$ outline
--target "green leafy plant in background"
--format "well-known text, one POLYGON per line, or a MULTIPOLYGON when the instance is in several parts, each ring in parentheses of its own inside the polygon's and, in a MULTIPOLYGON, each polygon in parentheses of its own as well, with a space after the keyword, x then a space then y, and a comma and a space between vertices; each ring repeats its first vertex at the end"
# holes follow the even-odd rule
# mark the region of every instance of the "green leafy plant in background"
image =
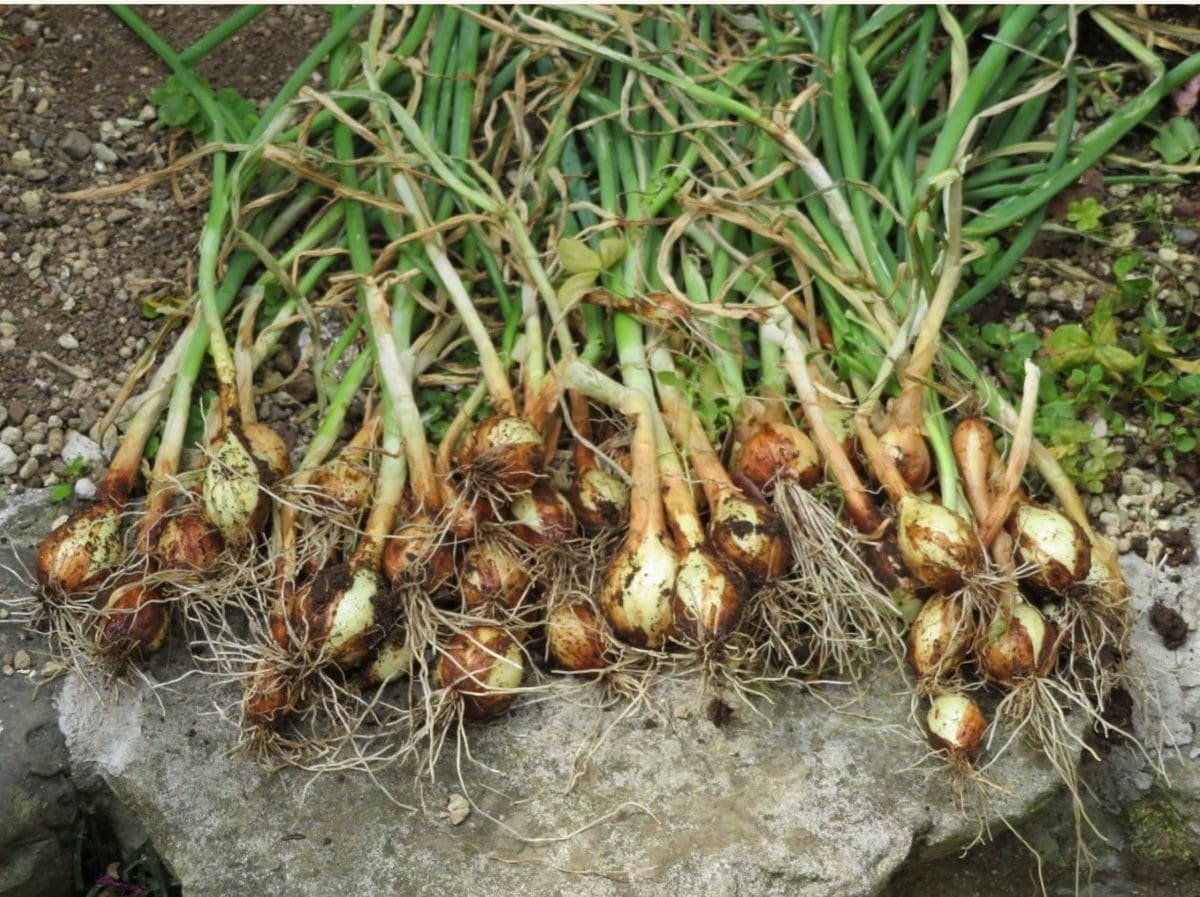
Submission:
POLYGON ((1166 164, 1182 164, 1195 165, 1200 158, 1200 131, 1189 116, 1175 116, 1168 120, 1166 125, 1159 127, 1157 137, 1151 141, 1151 146, 1166 164))
POLYGON ((1113 280, 1082 323, 1064 323, 1038 334, 1026 329, 1026 316, 1019 316, 1010 324, 988 323, 976 328, 961 320, 958 324, 968 351, 989 360, 1008 385, 1019 384, 1025 360, 1037 360, 1043 371, 1034 431, 1086 492, 1101 493, 1113 472, 1121 469, 1125 454, 1113 441, 1127 432, 1126 414, 1134 414, 1145 422, 1147 433, 1138 443, 1147 450, 1160 452, 1167 463, 1196 450, 1200 443, 1200 343, 1192 328, 1171 324, 1154 294, 1153 260, 1131 251, 1113 262, 1113 280))
POLYGON ((1101 227, 1101 220, 1106 211, 1103 205, 1093 197, 1089 197, 1069 202, 1066 219, 1073 224, 1076 231, 1081 234, 1088 234, 1098 232, 1101 227))
POLYGON ((75 482, 85 470, 87 465, 82 457, 77 457, 68 464, 60 476, 61 481, 51 488, 50 499, 53 503, 60 503, 65 501, 73 495, 75 482))
MULTIPOLYGON (((163 86, 154 91, 149 98, 157 111, 159 121, 166 126, 184 128, 198 138, 207 138, 211 132, 211 124, 190 91, 172 74, 163 86)), ((254 105, 232 88, 225 87, 213 92, 216 103, 228 112, 231 118, 239 122, 247 132, 253 129, 258 120, 258 112, 254 105)), ((197 75, 198 79, 211 91, 211 85, 197 75)))

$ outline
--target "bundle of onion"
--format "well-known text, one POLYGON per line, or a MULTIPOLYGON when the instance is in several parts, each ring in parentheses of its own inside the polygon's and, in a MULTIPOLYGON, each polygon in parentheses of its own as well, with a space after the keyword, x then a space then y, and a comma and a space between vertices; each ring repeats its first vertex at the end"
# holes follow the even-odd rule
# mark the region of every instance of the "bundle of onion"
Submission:
POLYGON ((677 555, 668 537, 661 493, 654 416, 648 399, 640 392, 623 387, 581 362, 574 362, 566 367, 565 385, 611 405, 632 419, 635 427, 631 446, 633 481, 630 490, 630 518, 625 537, 607 566, 599 592, 598 605, 615 634, 624 641, 637 647, 659 647, 664 644, 672 626, 672 604, 678 565, 677 555))
MULTIPOLYGON (((708 535, 716 552, 735 566, 754 584, 776 579, 786 571, 791 561, 791 552, 782 523, 760 495, 752 495, 737 486, 713 449, 698 417, 686 404, 679 392, 660 378, 656 385, 664 410, 668 426, 685 449, 688 460, 698 476, 707 501, 710 517, 708 535)), ((653 367, 657 372, 673 371, 674 366, 666 349, 657 348, 651 354, 653 367)))

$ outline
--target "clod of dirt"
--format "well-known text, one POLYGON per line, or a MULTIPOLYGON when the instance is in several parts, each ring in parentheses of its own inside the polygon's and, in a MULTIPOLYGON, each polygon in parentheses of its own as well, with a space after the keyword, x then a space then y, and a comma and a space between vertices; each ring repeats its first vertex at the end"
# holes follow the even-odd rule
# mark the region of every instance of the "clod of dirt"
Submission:
POLYGON ((1160 603, 1156 602, 1152 607, 1150 613, 1150 621, 1151 625, 1161 638, 1164 645, 1168 650, 1177 650, 1186 642, 1188 634, 1188 627, 1186 622, 1178 612, 1160 603))
POLYGON ((715 727, 720 728, 728 724, 732 719, 734 711, 732 707, 727 703, 719 698, 713 698, 708 705, 706 713, 709 720, 715 727))

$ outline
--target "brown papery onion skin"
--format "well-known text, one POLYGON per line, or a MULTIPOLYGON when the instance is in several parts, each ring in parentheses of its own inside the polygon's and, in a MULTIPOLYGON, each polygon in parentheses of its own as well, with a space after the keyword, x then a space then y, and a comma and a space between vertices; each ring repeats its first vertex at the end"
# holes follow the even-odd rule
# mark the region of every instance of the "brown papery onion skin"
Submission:
POLYGON ((787 479, 798 483, 805 488, 812 488, 820 478, 821 468, 819 456, 811 439, 797 428, 786 424, 769 422, 756 429, 743 444, 734 469, 762 490, 778 478, 787 479))
POLYGON ((1021 680, 1047 674, 1052 667, 1057 656, 1058 636, 1056 627, 1031 605, 1023 603, 1015 607, 1002 632, 997 636, 987 638, 978 654, 981 667, 989 678, 1005 685, 1012 685, 1021 680))
POLYGON ((528 491, 542 474, 544 447, 540 432, 530 422, 518 417, 492 416, 481 422, 471 434, 464 446, 460 457, 464 464, 483 467, 501 486, 511 491, 528 491))
POLYGON ((291 473, 291 461, 286 443, 277 431, 266 425, 256 421, 245 421, 241 427, 252 455, 265 466, 269 474, 267 482, 272 482, 291 473))
POLYGON ((477 626, 450 637, 438 660, 437 677, 440 684, 457 692, 462 698, 465 717, 473 719, 485 719, 501 714, 516 697, 510 690, 520 687, 524 672, 524 659, 519 643, 503 629, 489 626, 477 626))
POLYGON ((928 680, 953 672, 960 664, 970 643, 972 634, 968 632, 963 617, 961 604, 952 597, 944 594, 937 594, 926 600, 909 628, 906 637, 909 662, 919 679, 928 680))
POLYGON ((97 585, 114 570, 125 554, 121 534, 122 510, 114 498, 105 498, 72 514, 65 522, 46 536, 39 546, 35 560, 35 576, 48 595, 64 594, 71 595, 85 592, 97 585))
POLYGON ((155 544, 155 556, 162 569, 200 572, 210 569, 216 562, 225 546, 219 532, 198 511, 188 511, 169 518, 161 525, 155 544))
POLYGON ((295 686, 289 676, 267 661, 257 661, 244 687, 244 709, 246 716, 255 726, 268 731, 277 729, 293 710, 295 686))
POLYGON ((548 612, 545 627, 547 648, 556 665, 561 669, 576 672, 598 671, 609 666, 602 624, 594 609, 585 601, 578 600, 559 604, 548 612))
POLYGON ((398 588, 407 583, 419 584, 431 592, 441 589, 453 580, 456 567, 453 545, 439 540, 439 534, 432 521, 424 515, 418 515, 398 529, 386 542, 382 553, 381 568, 384 575, 393 588, 398 588))
POLYGON ((97 597, 96 605, 105 615, 96 632, 95 643, 98 650, 109 657, 143 660, 161 649, 169 628, 169 614, 167 606, 157 589, 135 582, 117 586, 97 597))
POLYGON ((464 554, 459 580, 465 607, 470 610, 492 606, 513 610, 521 605, 530 587, 530 580, 517 557, 493 543, 485 541, 471 546, 464 554))
POLYGON ((920 489, 928 482, 932 466, 928 445, 921 431, 917 427, 892 424, 880 436, 880 442, 895 464, 903 480, 914 490, 920 489))
POLYGON ((625 517, 628 509, 629 491, 624 482, 596 466, 589 466, 577 472, 568 495, 578 521, 586 532, 594 533, 619 526, 625 517))
POLYGON ((538 481, 530 491, 515 498, 511 504, 510 511, 514 522, 512 528, 513 534, 526 543, 534 546, 559 544, 572 538, 576 530, 575 514, 568 499, 548 482, 538 481))
POLYGON ((779 577, 787 570, 791 557, 786 530, 777 514, 764 503, 732 491, 725 491, 713 511, 709 531, 710 538, 716 551, 735 566, 751 581, 758 583, 779 577))
POLYGON ((327 568, 298 590, 290 610, 292 631, 310 651, 317 652, 322 662, 349 669, 360 664, 394 624, 398 614, 395 596, 385 590, 377 572, 368 563, 350 562, 327 568))

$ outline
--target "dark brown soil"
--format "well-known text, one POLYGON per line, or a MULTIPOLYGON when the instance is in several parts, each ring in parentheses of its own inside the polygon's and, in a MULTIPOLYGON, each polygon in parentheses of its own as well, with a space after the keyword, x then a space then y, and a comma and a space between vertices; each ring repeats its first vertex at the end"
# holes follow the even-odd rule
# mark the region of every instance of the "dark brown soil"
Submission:
MULTIPOLYGON (((171 146, 172 134, 154 122, 146 99, 170 74, 166 66, 110 12, 102 7, 50 6, 39 8, 2 6, 0 14, 0 90, 0 306, 0 428, 17 427, 22 433, 12 445, 21 468, 17 475, 0 477, 0 482, 34 486, 51 483, 64 466, 58 456, 65 430, 87 433, 106 412, 134 361, 152 342, 164 319, 147 319, 141 312, 145 300, 184 300, 190 295, 199 229, 206 208, 204 169, 185 172, 174 189, 166 183, 104 202, 65 200, 59 194, 123 182, 160 169, 185 146, 171 146)), ((270 8, 198 66, 217 87, 230 86, 262 106, 325 30, 326 14, 320 7, 270 8)), ((228 6, 138 7, 138 11, 173 47, 183 50, 231 12, 228 6)))

